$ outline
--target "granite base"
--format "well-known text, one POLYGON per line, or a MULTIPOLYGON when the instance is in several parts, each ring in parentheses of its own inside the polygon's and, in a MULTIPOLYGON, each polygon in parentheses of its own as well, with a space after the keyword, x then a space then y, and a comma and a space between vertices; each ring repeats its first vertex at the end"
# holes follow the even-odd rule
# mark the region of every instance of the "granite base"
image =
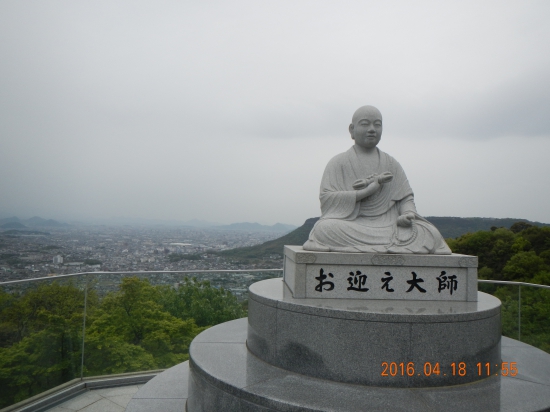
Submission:
MULTIPOLYGON (((550 410, 550 355, 529 345, 508 338, 502 337, 502 362, 517 362, 517 376, 493 376, 471 384, 446 387, 420 388, 384 388, 328 381, 299 374, 270 365, 253 355, 246 347, 248 320, 244 318, 210 328, 196 337, 190 348, 189 397, 187 403, 187 412, 279 411, 296 412, 328 412, 405 411, 409 412, 426 411, 482 411, 486 412, 507 411, 521 412, 550 410)), ((143 388, 162 378, 162 374, 143 388)), ((158 412, 165 412, 163 408, 153 408, 158 412)), ((184 400, 179 407, 184 408, 184 400)))
POLYGON ((322 299, 295 299, 281 279, 270 279, 252 284, 249 290, 248 348, 254 355, 273 365, 305 375, 329 380, 366 385, 396 387, 426 387, 464 384, 487 378, 487 373, 472 373, 477 364, 490 365, 489 374, 498 373, 501 365, 500 350, 501 329, 500 302, 496 297, 479 292, 477 302, 401 301, 322 299))

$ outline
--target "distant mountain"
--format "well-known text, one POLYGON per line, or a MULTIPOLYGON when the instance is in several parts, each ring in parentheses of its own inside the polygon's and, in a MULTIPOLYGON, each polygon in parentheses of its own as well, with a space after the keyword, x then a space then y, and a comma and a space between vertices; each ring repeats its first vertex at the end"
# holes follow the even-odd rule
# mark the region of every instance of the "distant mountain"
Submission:
POLYGON ((297 226, 288 224, 277 223, 273 225, 272 224, 273 231, 289 232, 293 230, 297 229, 297 226))
MULTIPOLYGON (((538 226, 550 226, 550 224, 546 224, 538 222, 532 222, 525 219, 503 218, 471 218, 449 217, 427 217, 426 219, 433 223, 440 231, 444 238, 454 238, 470 232, 475 232, 481 230, 489 230, 493 227, 501 227, 510 228, 515 222, 524 222, 538 226)), ((313 226, 319 219, 319 217, 307 219, 303 225, 291 232, 281 237, 256 246, 233 249, 221 252, 220 254, 227 257, 238 259, 260 259, 272 255, 282 255, 284 245, 301 245, 305 243, 313 226)))
POLYGON ((216 223, 198 219, 193 219, 179 223, 186 226, 188 226, 200 228, 212 227, 219 226, 219 223, 216 223))
POLYGON ((194 219, 186 221, 176 220, 151 219, 139 218, 116 217, 105 219, 83 219, 78 223, 88 225, 88 224, 95 225, 118 226, 151 226, 186 227, 207 228, 219 225, 219 223, 210 222, 202 220, 194 219))
POLYGON ((229 230, 243 231, 256 232, 279 232, 284 233, 289 232, 297 228, 296 226, 287 224, 277 223, 271 226, 266 225, 262 225, 258 223, 243 222, 241 223, 235 223, 231 224, 212 227, 212 229, 229 230))
POLYGON ((25 221, 28 226, 31 227, 64 227, 69 226, 69 225, 65 223, 61 223, 55 220, 51 219, 44 219, 40 217, 36 216, 25 221))
POLYGON ((309 233, 319 218, 311 218, 306 220, 304 224, 291 232, 281 237, 256 246, 232 249, 220 253, 221 255, 233 258, 242 259, 258 259, 265 256, 276 255, 282 255, 284 245, 301 245, 307 240, 309 233))
POLYGON ((21 219, 17 217, 13 217, 2 219, 0 219, 0 227, 5 228, 19 229, 43 227, 56 228, 66 227, 70 225, 65 223, 61 223, 55 220, 51 219, 44 219, 40 217, 36 216, 29 219, 21 219), (6 225, 12 225, 10 226, 4 226, 6 225))
POLYGON ((21 222, 21 221, 18 217, 14 216, 13 217, 5 218, 0 219, 0 224, 12 222, 21 222))
POLYGON ((12 221, 10 222, 4 223, 0 225, 0 228, 5 229, 25 229, 28 227, 23 224, 19 222, 12 221))

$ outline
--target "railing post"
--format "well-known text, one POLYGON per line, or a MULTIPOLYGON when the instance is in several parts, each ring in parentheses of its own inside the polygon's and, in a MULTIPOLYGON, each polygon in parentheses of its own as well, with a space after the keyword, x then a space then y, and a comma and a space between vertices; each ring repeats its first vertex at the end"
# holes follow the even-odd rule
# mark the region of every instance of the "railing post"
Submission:
POLYGON ((521 284, 519 284, 518 287, 518 341, 521 341, 521 284))
POLYGON ((84 356, 85 342, 86 319, 87 313, 87 296, 88 282, 87 275, 85 275, 85 286, 84 293, 85 291, 84 300, 83 320, 82 333, 82 337, 81 358, 81 377, 80 375, 81 381, 83 378, 84 356))

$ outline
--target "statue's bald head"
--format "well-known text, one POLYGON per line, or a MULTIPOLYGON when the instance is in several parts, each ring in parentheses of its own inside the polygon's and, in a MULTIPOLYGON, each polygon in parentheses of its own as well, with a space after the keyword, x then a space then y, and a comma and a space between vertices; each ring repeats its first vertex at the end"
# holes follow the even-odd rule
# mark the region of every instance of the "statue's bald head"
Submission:
POLYGON ((382 117, 381 113, 376 107, 368 105, 366 105, 357 109, 353 115, 352 120, 352 124, 357 124, 358 121, 367 116, 372 115, 378 116, 381 121, 382 117))
POLYGON ((381 139, 382 131, 382 116, 379 110, 372 106, 363 106, 356 110, 352 118, 352 122, 349 126, 349 132, 356 145, 367 150, 371 150, 374 149, 381 139))

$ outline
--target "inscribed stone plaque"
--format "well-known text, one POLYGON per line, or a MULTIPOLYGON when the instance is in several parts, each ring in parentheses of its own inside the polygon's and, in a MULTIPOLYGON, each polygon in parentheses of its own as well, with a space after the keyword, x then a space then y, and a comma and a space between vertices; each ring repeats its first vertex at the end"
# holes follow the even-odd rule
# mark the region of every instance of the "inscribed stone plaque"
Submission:
POLYGON ((477 257, 457 254, 448 255, 390 254, 321 252, 305 251, 299 246, 286 245, 284 251, 284 281, 295 298, 346 299, 360 299, 364 300, 377 299, 402 300, 450 301, 477 301, 477 257))
POLYGON ((361 299, 396 299, 419 300, 450 300, 463 301, 467 300, 467 269, 461 268, 407 267, 399 266, 378 266, 324 265, 313 264, 307 266, 306 275, 306 298, 338 298, 361 299))

